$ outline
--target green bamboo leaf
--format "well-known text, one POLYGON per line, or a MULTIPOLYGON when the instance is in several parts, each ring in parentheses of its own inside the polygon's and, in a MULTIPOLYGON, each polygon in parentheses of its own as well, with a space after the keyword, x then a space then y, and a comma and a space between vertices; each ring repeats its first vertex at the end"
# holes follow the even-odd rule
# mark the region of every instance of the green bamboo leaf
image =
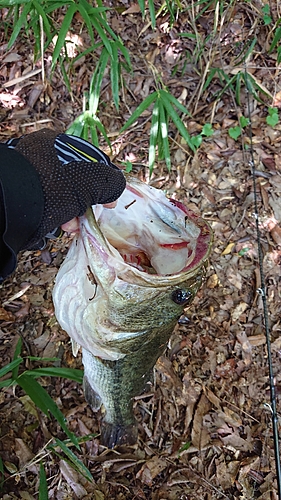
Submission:
POLYGON ((156 23, 155 11, 154 0, 148 0, 149 10, 150 14, 151 24, 152 28, 155 29, 156 23))
POLYGON ((0 382, 0 389, 2 388, 9 387, 14 384, 14 380, 11 378, 7 379, 3 380, 5 381, 0 382))
POLYGON ((81 1, 78 1, 77 6, 82 18, 86 25, 91 39, 92 44, 94 44, 95 43, 93 30, 92 27, 92 22, 87 10, 81 1))
POLYGON ((6 365, 2 368, 0 370, 0 378, 1 378, 8 373, 14 369, 22 363, 23 359, 24 358, 18 358, 16 359, 15 359, 11 362, 6 365))
POLYGON ((152 114, 152 116, 150 134, 149 156, 148 163, 149 161, 149 165, 150 175, 151 175, 155 161, 156 153, 156 148, 158 135, 159 127, 159 99, 156 99, 152 114))
POLYGON ((68 446, 66 446, 64 442, 60 441, 58 437, 52 445, 52 449, 56 454, 56 452, 54 448, 58 446, 59 446, 69 460, 70 464, 76 471, 84 476, 87 480, 91 482, 93 481, 93 477, 89 470, 77 456, 70 450, 68 446))
POLYGON ((162 89, 159 92, 163 101, 165 102, 167 100, 173 104, 181 111, 191 117, 191 115, 185 106, 180 103, 174 96, 167 91, 162 89))
MULTIPOLYGON (((95 20, 96 18, 98 22, 104 30, 106 32, 109 34, 114 41, 118 41, 118 38, 116 34, 111 28, 108 23, 106 19, 106 15, 105 17, 103 17, 99 14, 102 13, 109 9, 107 8, 109 7, 104 7, 100 8, 92 8, 91 11, 95 20)), ((85 0, 79 0, 82 1, 87 4, 89 3, 85 0)), ((106 33, 105 34, 106 37, 106 33)))
POLYGON ((82 114, 78 116, 66 131, 66 133, 72 135, 76 135, 79 137, 81 137, 85 121, 84 114, 83 112, 82 114))
POLYGON ((94 117, 95 125, 100 132, 103 136, 107 143, 110 148, 111 150, 112 148, 111 143, 109 138, 108 137, 106 133, 106 131, 103 125, 100 121, 98 117, 96 116, 94 117))
POLYGON ((111 84, 113 99, 117 111, 119 111, 119 69, 118 50, 115 42, 114 41, 111 45, 112 49, 111 66, 110 74, 111 78, 111 84))
POLYGON ((109 54, 105 47, 102 51, 98 64, 93 75, 90 83, 89 98, 89 110, 91 114, 95 115, 97 112, 100 95, 100 91, 103 77, 109 58, 109 54))
POLYGON ((97 128, 94 124, 91 128, 90 126, 90 131, 92 144, 98 147, 99 147, 99 143, 98 139, 97 128))
POLYGON ((63 62, 62 57, 63 56, 59 55, 60 68, 64 79, 64 81, 68 90, 69 94, 72 95, 72 91, 70 81, 63 62))
POLYGON ((52 60, 52 64, 51 69, 53 70, 62 49, 65 43, 66 38, 73 18, 77 10, 77 5, 75 4, 71 4, 73 5, 70 5, 64 17, 63 21, 61 25, 58 33, 58 37, 56 43, 53 53, 52 60))
POLYGON ((64 415, 61 412, 56 404, 52 399, 44 388, 33 378, 23 373, 16 380, 17 384, 22 388, 34 403, 46 416, 49 416, 49 412, 52 414, 61 426, 64 431, 75 445, 75 446, 79 447, 78 444, 77 439, 73 433, 66 427, 64 415))
POLYGON ((66 368, 62 367, 45 367, 36 369, 29 370, 25 370, 24 374, 34 378, 45 376, 55 377, 59 377, 68 379, 73 380, 81 384, 82 384, 83 380, 83 370, 66 368))
POLYGON ((160 131, 162 139, 163 149, 163 151, 167 167, 169 172, 170 172, 171 168, 171 162, 169 145, 168 134, 168 122, 164 107, 162 101, 159 100, 159 109, 160 127, 160 131))
POLYGON ((103 17, 106 21, 106 10, 108 10, 108 9, 103 7, 102 2, 102 0, 96 0, 96 2, 101 11, 102 18, 103 17))
POLYGON ((121 132, 122 132, 129 128, 139 117, 155 100, 158 96, 158 92, 156 91, 155 91, 146 98, 136 109, 131 116, 123 126, 120 131, 121 132))
POLYGON ((39 483, 39 500, 48 500, 49 498, 48 493, 48 489, 46 475, 44 467, 42 463, 43 462, 40 462, 40 466, 39 483))
POLYGON ((192 151, 195 151, 195 149, 190 136, 184 124, 174 109, 169 100, 164 100, 163 103, 166 109, 169 118, 170 117, 171 118, 178 129, 184 140, 185 140, 192 151))
POLYGON ((0 7, 5 7, 7 8, 16 6, 16 5, 28 3, 31 1, 29 0, 0 0, 0 7))
POLYGON ((145 10, 145 0, 138 0, 138 2, 143 19, 144 18, 145 10))
MULTIPOLYGON (((91 15, 91 21, 94 27, 101 39, 110 56, 112 57, 112 49, 110 41, 107 37, 107 36, 102 26, 103 25, 102 18, 99 16, 91 15)), ((116 38, 116 37, 117 36, 113 37, 116 38)))
POLYGON ((20 31, 22 28, 26 23, 27 17, 30 12, 32 9, 32 3, 30 0, 24 7, 19 18, 16 23, 13 29, 7 48, 8 50, 12 47, 18 36, 20 31))
POLYGON ((38 14, 39 15, 42 17, 44 29, 44 32, 48 38, 49 37, 51 36, 50 24, 47 16, 46 15, 45 11, 40 3, 35 0, 32 0, 32 3, 34 7, 38 14))
MULTIPOLYGON (((17 342, 13 358, 13 360, 22 359, 20 356, 21 351, 22 347, 22 340, 20 336, 17 342)), ((13 368, 12 371, 12 378, 14 381, 17 377, 18 376, 19 364, 13 368)))
POLYGON ((121 41, 116 41, 118 42, 115 42, 117 47, 123 55, 125 60, 127 64, 127 68, 125 65, 125 69, 128 71, 132 71, 132 65, 130 59, 129 53, 128 51, 121 41))

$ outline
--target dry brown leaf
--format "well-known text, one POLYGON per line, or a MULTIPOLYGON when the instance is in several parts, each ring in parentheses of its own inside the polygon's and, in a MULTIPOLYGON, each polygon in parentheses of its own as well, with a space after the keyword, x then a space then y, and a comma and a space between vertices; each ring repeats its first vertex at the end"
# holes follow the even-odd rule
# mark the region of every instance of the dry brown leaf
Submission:
POLYGON ((155 456, 143 464, 143 465, 140 470, 137 474, 136 477, 142 481, 144 483, 150 487, 152 486, 153 479, 161 472, 167 467, 167 463, 165 459, 155 456))
POLYGON ((34 455, 30 449, 24 441, 20 438, 15 438, 15 452, 19 460, 19 467, 21 468, 33 459, 34 455))
POLYGON ((238 320, 242 314, 242 312, 243 314, 248 307, 249 307, 247 303, 243 302, 240 302, 234 309, 231 315, 232 317, 232 321, 234 322, 238 320))
POLYGON ((222 461, 216 465, 216 475, 219 483, 223 490, 229 489, 233 485, 236 478, 240 463, 239 461, 233 461, 226 464, 224 460, 222 461))
POLYGON ((0 308, 0 321, 6 321, 11 322, 15 321, 15 318, 13 314, 5 309, 1 307, 0 308))
POLYGON ((87 492, 85 488, 81 485, 81 481, 79 479, 79 475, 66 461, 62 460, 60 460, 60 470, 63 476, 74 492, 78 499, 83 499, 87 494, 87 492))
POLYGON ((212 274, 208 279, 206 283, 206 286, 211 289, 213 289, 217 286, 219 282, 219 278, 218 278, 217 274, 212 274))
POLYGON ((234 358, 230 358, 223 363, 217 366, 216 370, 215 375, 217 378, 224 378, 228 379, 228 378, 232 379, 233 378, 233 374, 236 366, 236 361, 234 358))
POLYGON ((202 394, 197 407, 194 415, 191 436, 191 440, 193 445, 199 450, 203 449, 210 441, 210 436, 208 430, 204 426, 203 417, 208 413, 211 408, 211 404, 205 394, 202 394))

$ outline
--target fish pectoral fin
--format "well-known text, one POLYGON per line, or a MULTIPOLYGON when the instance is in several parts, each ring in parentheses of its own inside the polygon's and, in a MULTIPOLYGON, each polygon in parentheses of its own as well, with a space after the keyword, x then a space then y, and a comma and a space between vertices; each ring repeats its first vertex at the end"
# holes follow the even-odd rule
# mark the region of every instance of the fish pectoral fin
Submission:
POLYGON ((72 352, 74 357, 77 357, 78 351, 79 353, 80 346, 75 340, 71 339, 72 348, 72 352))

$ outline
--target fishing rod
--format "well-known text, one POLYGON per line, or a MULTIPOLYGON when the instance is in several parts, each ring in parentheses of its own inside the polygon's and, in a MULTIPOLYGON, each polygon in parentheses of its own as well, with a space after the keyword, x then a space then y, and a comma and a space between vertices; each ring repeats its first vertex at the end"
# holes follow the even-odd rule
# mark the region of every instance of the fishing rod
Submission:
POLYGON ((262 299, 263 309, 263 318, 265 331, 268 360, 269 379, 270 389, 270 397, 271 405, 268 405, 270 408, 272 419, 272 423, 276 469, 277 485, 277 491, 279 500, 281 500, 281 470, 279 444, 278 421, 278 417, 276 401, 276 393, 271 348, 271 334, 269 326, 269 318, 263 264, 263 255, 262 251, 259 214, 257 197, 256 166, 254 156, 252 126, 251 119, 250 96, 250 87, 248 84, 248 74, 246 68, 244 71, 247 98, 248 116, 249 122, 250 160, 249 164, 251 168, 253 185, 254 201, 254 214, 256 229, 259 268, 260 274, 260 286, 257 290, 262 299))

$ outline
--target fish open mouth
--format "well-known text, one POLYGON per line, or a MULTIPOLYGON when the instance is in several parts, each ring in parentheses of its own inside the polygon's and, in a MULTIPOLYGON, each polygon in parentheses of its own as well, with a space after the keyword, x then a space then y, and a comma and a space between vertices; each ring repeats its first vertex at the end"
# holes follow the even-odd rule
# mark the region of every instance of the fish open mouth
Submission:
POLYGON ((135 187, 128 186, 118 201, 117 207, 112 210, 100 206, 94 208, 95 217, 102 233, 107 240, 119 253, 125 264, 148 274, 155 275, 169 276, 191 270, 199 266, 206 257, 208 253, 212 236, 210 227, 206 222, 180 202, 173 199, 167 199, 163 192, 153 189, 153 200, 150 196, 150 187, 142 183, 141 188, 147 191, 141 191, 135 187), (158 198, 155 202, 155 192, 156 190, 158 198))

